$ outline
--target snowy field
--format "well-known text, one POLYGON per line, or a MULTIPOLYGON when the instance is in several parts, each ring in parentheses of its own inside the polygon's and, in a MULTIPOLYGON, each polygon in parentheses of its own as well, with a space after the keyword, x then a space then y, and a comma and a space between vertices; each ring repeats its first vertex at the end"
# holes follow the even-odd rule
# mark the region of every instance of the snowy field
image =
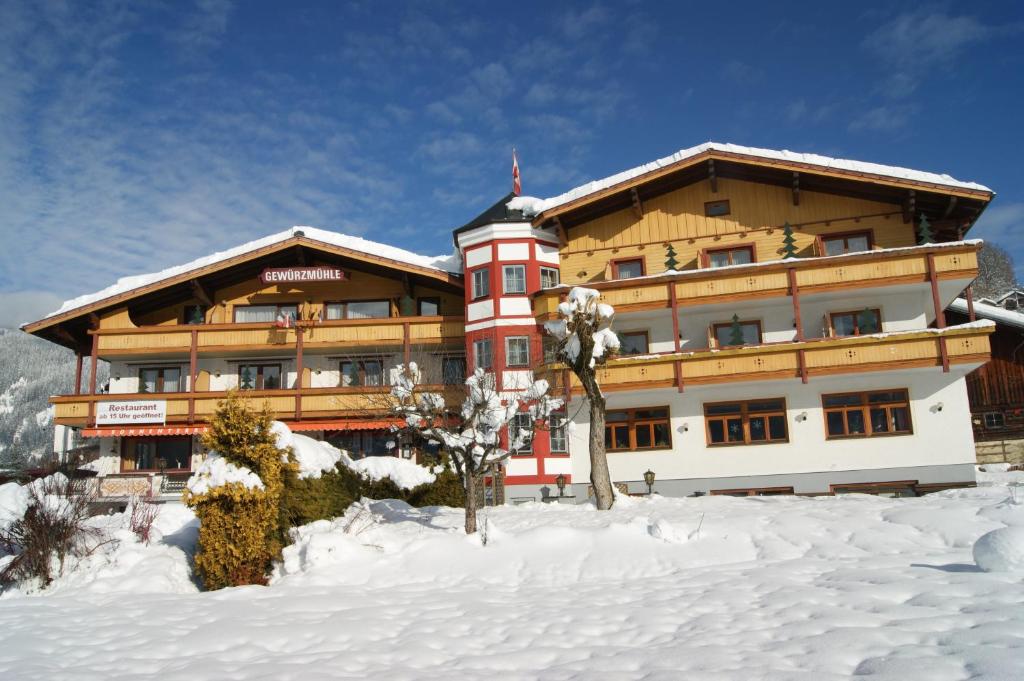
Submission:
POLYGON ((196 533, 186 510, 170 510, 159 520, 164 539, 146 547, 125 536, 118 548, 62 579, 47 594, 8 594, 0 599, 0 679, 19 679, 384 679, 393 680, 514 679, 793 679, 822 680, 861 677, 900 680, 1024 679, 1024 572, 984 572, 975 567, 970 548, 979 536, 998 527, 1024 525, 1024 488, 1007 487, 1024 474, 981 474, 979 489, 944 492, 916 500, 874 497, 625 499, 607 514, 585 507, 534 504, 486 511, 487 545, 461 534, 461 510, 413 509, 394 501, 352 507, 344 519, 307 525, 269 587, 248 587, 203 594, 190 581, 186 553, 196 533))

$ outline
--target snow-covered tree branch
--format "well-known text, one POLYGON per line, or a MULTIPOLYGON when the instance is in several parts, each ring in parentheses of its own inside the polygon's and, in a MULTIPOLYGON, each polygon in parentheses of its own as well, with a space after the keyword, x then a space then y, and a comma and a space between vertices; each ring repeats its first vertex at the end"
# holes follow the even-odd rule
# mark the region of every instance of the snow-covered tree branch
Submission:
POLYGON ((521 393, 499 393, 496 388, 495 374, 478 369, 465 381, 465 395, 461 405, 449 407, 441 394, 422 390, 420 373, 415 361, 405 365, 398 365, 392 373, 393 384, 391 394, 397 404, 393 408, 404 417, 405 429, 415 432, 428 441, 438 443, 451 460, 465 487, 466 534, 476 533, 477 492, 485 476, 496 473, 498 464, 530 444, 534 432, 534 424, 546 422, 554 411, 562 406, 562 400, 548 397, 548 381, 538 380, 521 393), (516 428, 511 425, 515 417, 522 412, 529 415, 531 428, 516 428))
POLYGON ((600 292, 589 288, 573 287, 565 301, 558 305, 559 319, 545 322, 545 331, 558 341, 556 357, 570 368, 580 381, 590 405, 590 426, 589 449, 591 468, 591 480, 598 510, 611 509, 614 499, 604 442, 606 404, 596 376, 597 367, 619 351, 619 339, 611 327, 614 316, 614 307, 599 302, 600 292))

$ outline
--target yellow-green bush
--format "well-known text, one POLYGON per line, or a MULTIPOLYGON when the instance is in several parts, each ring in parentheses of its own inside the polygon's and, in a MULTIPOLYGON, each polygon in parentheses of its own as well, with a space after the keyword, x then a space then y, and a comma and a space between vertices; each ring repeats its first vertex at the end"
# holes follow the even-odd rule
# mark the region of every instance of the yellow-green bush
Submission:
POLYGON ((272 419, 268 410, 255 411, 234 392, 220 403, 202 442, 206 447, 217 452, 231 463, 248 468, 259 476, 264 485, 264 489, 250 489, 239 483, 231 483, 214 488, 201 495, 195 495, 186 489, 185 501, 196 513, 200 521, 199 543, 195 560, 196 569, 207 590, 246 584, 264 584, 272 560, 279 555, 283 545, 278 530, 279 508, 286 472, 295 466, 283 462, 270 429, 272 419))

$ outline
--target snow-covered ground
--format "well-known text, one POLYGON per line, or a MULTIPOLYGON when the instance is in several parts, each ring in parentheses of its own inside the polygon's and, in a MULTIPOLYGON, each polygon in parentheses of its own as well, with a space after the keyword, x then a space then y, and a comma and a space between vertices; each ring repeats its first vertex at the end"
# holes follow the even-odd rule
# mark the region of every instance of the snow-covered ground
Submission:
POLYGON ((343 519, 306 525, 269 587, 248 587, 201 594, 184 575, 193 528, 181 509, 160 519, 165 542, 146 547, 130 541, 86 570, 61 580, 45 595, 9 594, 0 599, 0 679, 364 679, 803 679, 816 681, 860 676, 899 680, 1024 679, 1024 572, 982 572, 973 565, 971 548, 977 538, 998 527, 1024 527, 1024 486, 1024 473, 982 472, 979 489, 950 491, 916 499, 890 499, 866 496, 620 500, 612 512, 582 506, 532 504, 486 511, 487 544, 462 534, 460 509, 413 509, 393 500, 353 506, 343 519))

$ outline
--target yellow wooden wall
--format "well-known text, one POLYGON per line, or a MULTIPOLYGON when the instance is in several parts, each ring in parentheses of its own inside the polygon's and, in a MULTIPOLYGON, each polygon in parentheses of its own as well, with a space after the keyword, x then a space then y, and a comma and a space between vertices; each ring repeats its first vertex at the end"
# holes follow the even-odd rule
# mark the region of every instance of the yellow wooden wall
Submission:
POLYGON ((568 242, 561 250, 561 272, 563 284, 599 281, 611 278, 609 260, 643 256, 648 275, 665 271, 665 243, 671 243, 677 253, 678 269, 695 269, 700 250, 735 245, 754 245, 758 261, 776 260, 782 257, 782 225, 787 222, 795 227, 796 246, 801 256, 811 255, 816 235, 865 230, 873 230, 875 247, 889 248, 915 245, 914 226, 903 222, 899 205, 807 191, 800 191, 800 205, 794 207, 790 188, 730 179, 718 179, 718 192, 713 193, 707 180, 643 201, 644 215, 639 220, 631 207, 571 227, 568 231, 568 242), (718 217, 705 217, 704 202, 730 200, 730 215, 718 217), (870 217, 884 213, 893 213, 888 217, 870 217))
MULTIPOLYGON (((315 282, 264 284, 256 278, 209 293, 217 305, 207 314, 207 323, 232 323, 234 306, 279 303, 300 303, 304 317, 317 313, 325 302, 335 302, 388 299, 396 301, 406 293, 400 280, 349 270, 345 270, 350 279, 342 282, 315 282)), ((157 325, 173 325, 181 322, 186 306, 201 304, 198 299, 188 299, 167 307, 134 317, 135 323, 140 326, 157 325)), ((413 293, 414 298, 435 297, 441 298, 441 313, 447 316, 463 316, 464 301, 461 295, 441 292, 424 286, 414 286, 413 293)), ((393 316, 399 315, 394 301, 391 309, 393 316)))

